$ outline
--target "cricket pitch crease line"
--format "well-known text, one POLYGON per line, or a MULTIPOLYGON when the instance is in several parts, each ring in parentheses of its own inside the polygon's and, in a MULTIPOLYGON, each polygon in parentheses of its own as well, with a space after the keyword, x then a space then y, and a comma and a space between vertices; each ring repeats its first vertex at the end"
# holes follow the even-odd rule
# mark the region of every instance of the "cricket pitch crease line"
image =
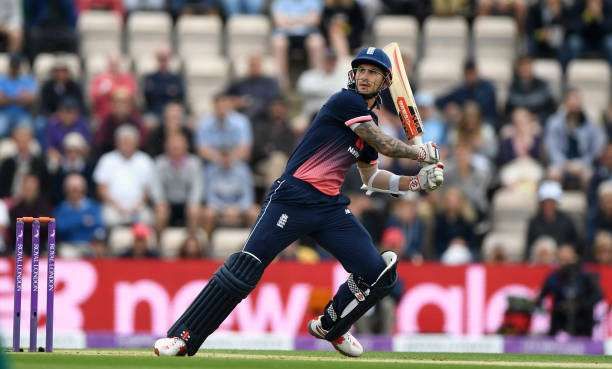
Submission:
MULTIPOLYGON (((348 362, 352 361, 366 363, 410 364, 443 365, 463 365, 497 367, 518 367, 541 368, 585 368, 612 369, 612 364, 604 363, 568 362, 507 361, 483 360, 460 360, 454 359, 450 360, 440 359, 410 359, 378 358, 358 358, 354 359, 341 357, 307 356, 289 355, 251 354, 227 353, 220 353, 201 351, 197 354, 196 358, 202 358, 248 360, 288 360, 318 362, 348 362)), ((124 350, 126 351, 116 350, 85 351, 77 350, 57 350, 56 354, 68 354, 90 356, 149 356, 154 357, 153 352, 124 350)), ((189 358, 179 358, 176 360, 189 360, 189 358)))

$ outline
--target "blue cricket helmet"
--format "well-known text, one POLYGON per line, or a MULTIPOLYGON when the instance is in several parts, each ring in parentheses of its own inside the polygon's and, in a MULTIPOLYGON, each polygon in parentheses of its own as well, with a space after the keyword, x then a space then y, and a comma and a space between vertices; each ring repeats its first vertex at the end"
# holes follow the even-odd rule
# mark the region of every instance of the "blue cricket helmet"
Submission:
POLYGON ((379 67, 390 75, 392 68, 391 62, 388 56, 382 49, 374 47, 367 47, 360 50, 356 57, 352 60, 351 64, 352 68, 355 68, 361 64, 366 63, 375 65, 379 67))

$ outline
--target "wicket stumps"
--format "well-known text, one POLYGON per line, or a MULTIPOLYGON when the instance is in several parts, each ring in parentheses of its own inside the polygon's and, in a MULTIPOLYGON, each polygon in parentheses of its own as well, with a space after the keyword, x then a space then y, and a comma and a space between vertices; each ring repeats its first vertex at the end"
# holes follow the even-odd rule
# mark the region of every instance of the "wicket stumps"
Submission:
POLYGON ((17 352, 20 351, 20 332, 21 310, 21 302, 23 271, 24 225, 27 223, 32 226, 31 291, 30 325, 29 348, 29 352, 36 352, 37 338, 38 312, 38 294, 40 239, 40 229, 41 223, 46 223, 48 231, 48 252, 47 275, 47 299, 46 322, 46 338, 45 351, 50 352, 53 350, 53 312, 55 275, 55 219, 50 217, 24 217, 17 218, 16 227, 15 268, 14 309, 13 320, 13 351, 17 352))

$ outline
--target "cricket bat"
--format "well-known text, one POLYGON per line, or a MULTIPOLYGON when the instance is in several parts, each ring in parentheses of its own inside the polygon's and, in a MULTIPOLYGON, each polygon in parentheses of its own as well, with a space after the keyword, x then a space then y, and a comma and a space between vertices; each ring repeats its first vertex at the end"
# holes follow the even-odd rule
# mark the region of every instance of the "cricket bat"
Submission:
POLYGON ((399 45, 394 42, 385 46, 383 50, 387 55, 391 61, 392 67, 392 83, 389 88, 394 104, 399 116, 407 138, 416 144, 422 144, 422 139, 423 129, 422 122, 404 66, 399 45))
MULTIPOLYGON (((391 61, 392 69, 392 82, 389 88, 396 110, 400 118, 402 126, 406 135, 407 139, 415 144, 422 144, 423 127, 421 118, 408 79, 403 62, 399 45, 394 42, 385 46, 383 50, 387 55, 391 61)), ((364 184, 361 189, 366 190, 366 194, 370 195, 374 192, 387 193, 393 196, 404 195, 407 191, 398 193, 393 191, 371 188, 364 184)))

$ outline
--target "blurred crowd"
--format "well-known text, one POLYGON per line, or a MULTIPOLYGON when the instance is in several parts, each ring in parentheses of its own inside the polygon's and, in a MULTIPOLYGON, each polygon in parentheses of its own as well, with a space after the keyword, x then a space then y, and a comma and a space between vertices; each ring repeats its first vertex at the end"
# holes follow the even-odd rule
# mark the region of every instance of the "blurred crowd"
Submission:
MULTIPOLYGON (((471 23, 479 15, 509 15, 515 18, 521 37, 509 91, 502 91, 480 74, 477 60, 463 60, 463 81, 444 93, 435 95, 413 84, 425 131, 425 139, 439 143, 446 167, 444 189, 401 198, 364 195, 356 169, 348 175, 343 191, 351 198, 351 210, 364 224, 380 248, 397 250, 403 259, 416 263, 435 260, 452 265, 477 261, 500 263, 524 261, 536 264, 555 264, 559 248, 570 246, 585 260, 612 266, 612 144, 608 140, 612 127, 612 106, 593 115, 585 110, 581 91, 566 83, 561 97, 533 71, 534 58, 555 58, 564 67, 575 58, 596 58, 612 62, 612 2, 605 0, 527 0, 435 1, 377 0, 45 0, 0 0, 0 50, 9 54, 7 72, 0 79, 0 252, 12 254, 16 217, 51 215, 56 217, 59 254, 65 257, 162 257, 162 234, 172 228, 185 230, 177 257, 202 258, 215 256, 214 234, 221 228, 247 229, 254 223, 269 184, 282 173, 284 163, 323 102, 346 84, 346 59, 362 46, 372 43, 371 22, 380 14, 413 15, 421 22, 431 15, 462 15, 471 23), (225 21, 237 14, 263 14, 271 17, 273 73, 266 73, 261 54, 248 56, 246 76, 233 79, 210 101, 211 110, 198 115, 188 103, 184 74, 169 65, 175 51, 162 47, 155 51, 156 69, 140 78, 115 55, 107 55, 106 69, 87 81, 75 77, 69 65, 57 58, 47 79, 36 78, 30 65, 39 53, 79 53, 79 36, 76 26, 79 15, 91 9, 116 12, 126 21, 134 10, 168 11, 175 20, 186 14, 216 14, 225 21), (112 247, 111 236, 117 227, 128 228, 134 244, 119 252, 112 247), (583 210, 562 206, 568 194, 583 200, 583 210), (511 194, 508 208, 533 209, 515 214, 504 209, 499 193, 511 194), (502 232, 499 225, 520 222, 511 232, 502 232), (508 97, 499 105, 498 94, 508 97)), ((279 257, 313 263, 329 256, 309 238, 296 241, 279 257)), ((403 140, 403 129, 386 96, 377 111, 384 132, 403 140)), ((414 162, 380 157, 379 167, 410 176, 418 171, 414 162)), ((410 74, 419 63, 408 52, 404 61, 410 74)))

